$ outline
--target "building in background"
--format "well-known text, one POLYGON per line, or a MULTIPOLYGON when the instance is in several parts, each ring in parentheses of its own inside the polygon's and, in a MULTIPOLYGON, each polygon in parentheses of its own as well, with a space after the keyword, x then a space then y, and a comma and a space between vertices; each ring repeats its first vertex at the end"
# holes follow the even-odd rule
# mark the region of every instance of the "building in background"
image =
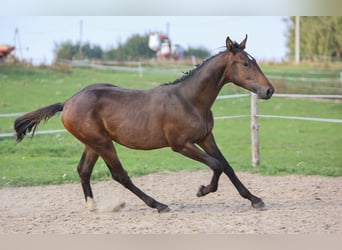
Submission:
POLYGON ((3 62, 11 53, 11 52, 15 50, 15 47, 10 45, 2 44, 0 44, 0 62, 3 62))
POLYGON ((148 44, 150 49, 156 52, 156 55, 157 59, 161 60, 166 59, 171 59, 178 60, 183 59, 184 55, 184 50, 181 46, 177 44, 173 44, 168 36, 164 34, 159 32, 154 32, 156 33, 151 33, 149 37, 149 44, 148 44))

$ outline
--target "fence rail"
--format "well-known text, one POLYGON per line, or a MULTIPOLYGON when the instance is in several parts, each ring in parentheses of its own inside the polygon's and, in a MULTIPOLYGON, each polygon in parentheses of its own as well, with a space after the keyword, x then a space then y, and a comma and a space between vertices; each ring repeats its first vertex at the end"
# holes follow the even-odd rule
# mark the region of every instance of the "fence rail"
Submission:
MULTIPOLYGON (((257 117, 264 118, 288 119, 296 120, 315 121, 321 122, 338 123, 342 123, 342 119, 321 118, 313 117, 309 117, 287 116, 279 116, 263 114, 256 114, 257 117)), ((342 99, 342 95, 319 95, 311 94, 313 95, 307 94, 275 94, 272 96, 277 97, 300 98, 324 99, 342 99)), ((251 94, 235 94, 233 95, 222 95, 217 97, 217 100, 236 98, 251 96, 251 94)), ((213 118, 216 120, 229 119, 242 118, 246 118, 251 117, 251 114, 247 115, 225 116, 220 116, 213 118)), ((44 134, 55 133, 66 132, 66 130, 63 129, 59 130, 49 130, 37 131, 36 134, 44 134)), ((0 118, 13 117, 18 117, 26 112, 15 112, 17 113, 0 114, 0 118)), ((0 137, 9 137, 13 136, 13 133, 0 133, 0 137)))
MULTIPOLYGON (((159 68, 143 67, 147 62, 137 61, 104 61, 78 60, 74 60, 58 59, 55 63, 65 65, 69 67, 82 67, 93 68, 101 70, 119 70, 133 72, 138 72, 139 76, 143 76, 144 72, 151 72, 156 73, 160 72, 173 74, 182 72, 183 70, 179 68, 166 68, 168 69, 159 68)), ((315 82, 319 83, 324 82, 329 82, 336 83, 340 82, 342 86, 342 71, 339 76, 319 78, 313 77, 290 76, 278 75, 272 73, 278 73, 278 71, 274 70, 266 76, 271 79, 280 80, 298 81, 305 82, 315 82)), ((312 76, 313 75, 317 74, 317 72, 311 72, 312 76)), ((335 87, 331 87, 331 89, 339 89, 335 87)), ((318 74, 323 74, 321 72, 318 74)))
MULTIPOLYGON (((214 117, 215 120, 229 119, 240 118, 244 118, 251 117, 251 141, 252 163, 253 166, 257 166, 260 164, 259 125, 259 118, 283 119, 298 120, 320 122, 338 123, 342 123, 342 119, 321 118, 315 117, 306 117, 288 116, 284 116, 268 115, 258 114, 258 100, 255 94, 237 94, 233 95, 225 95, 216 97, 219 100, 224 99, 239 98, 244 97, 251 96, 251 114, 247 115, 225 116, 214 117)), ((300 98, 326 99, 342 99, 342 95, 319 95, 297 94, 274 94, 275 97, 300 98)), ((58 130, 49 130, 37 131, 36 134, 46 134, 66 132, 66 129, 60 129, 58 130)), ((14 117, 19 116, 24 113, 12 113, 10 114, 0 114, 0 118, 3 117, 14 117)), ((0 137, 13 137, 15 133, 1 133, 0 137)))
MULTIPOLYGON (((63 129, 59 129, 61 130, 46 130, 36 131, 35 134, 49 134, 56 133, 67 132, 67 130, 63 129)), ((0 134, 0 137, 13 137, 15 136, 14 132, 12 133, 4 133, 0 134)), ((28 133, 28 135, 31 135, 31 133, 28 133)))
POLYGON ((23 112, 19 113, 14 113, 4 114, 0 114, 0 118, 3 117, 16 117, 21 115, 25 113, 23 112))
POLYGON ((275 94, 272 96, 277 97, 282 97, 299 98, 304 98, 321 99, 342 99, 342 95, 334 95, 328 94, 324 95, 316 94, 275 94))

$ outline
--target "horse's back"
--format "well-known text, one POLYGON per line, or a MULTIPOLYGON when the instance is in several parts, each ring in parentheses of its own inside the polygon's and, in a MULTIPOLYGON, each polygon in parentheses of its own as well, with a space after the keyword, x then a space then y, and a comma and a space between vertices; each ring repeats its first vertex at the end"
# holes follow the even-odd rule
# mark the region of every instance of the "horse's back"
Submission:
POLYGON ((124 88, 109 84, 93 84, 83 89, 65 102, 62 120, 66 129, 79 139, 94 136, 100 136, 105 134, 115 141, 128 147, 142 149, 163 147, 167 145, 163 131, 162 116, 163 114, 161 104, 162 98, 158 90, 137 90, 124 88))
POLYGON ((98 106, 104 106, 104 102, 117 103, 121 103, 125 100, 134 99, 138 97, 138 95, 143 95, 141 90, 138 90, 123 88, 115 85, 103 83, 97 83, 88 86, 83 89, 70 98, 65 102, 65 110, 70 109, 74 111, 80 112, 85 109, 94 109, 98 106))

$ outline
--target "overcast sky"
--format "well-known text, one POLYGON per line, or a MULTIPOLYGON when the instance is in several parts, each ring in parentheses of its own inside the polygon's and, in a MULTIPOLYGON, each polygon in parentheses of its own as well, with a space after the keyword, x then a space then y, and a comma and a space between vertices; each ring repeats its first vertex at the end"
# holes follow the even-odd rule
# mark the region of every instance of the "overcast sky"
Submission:
POLYGON ((19 46, 19 40, 22 50, 16 50, 17 56, 27 59, 33 59, 34 64, 44 62, 49 63, 53 60, 55 44, 70 40, 76 43, 81 38, 80 23, 82 19, 82 42, 100 45, 104 49, 115 47, 119 42, 123 43, 133 34, 144 34, 155 31, 165 32, 169 23, 169 34, 172 42, 179 44, 185 48, 191 47, 203 46, 210 50, 213 55, 219 52, 221 47, 225 45, 225 40, 227 36, 239 42, 248 34, 247 46, 246 50, 258 60, 283 60, 286 53, 286 33, 287 27, 283 17, 279 16, 185 16, 106 16, 93 17, 77 16, 59 17, 49 16, 45 17, 31 16, 26 17, 18 16, 1 16, 0 21, 1 30, 0 37, 0 44, 7 44, 19 46), (17 36, 14 35, 17 28, 17 36))

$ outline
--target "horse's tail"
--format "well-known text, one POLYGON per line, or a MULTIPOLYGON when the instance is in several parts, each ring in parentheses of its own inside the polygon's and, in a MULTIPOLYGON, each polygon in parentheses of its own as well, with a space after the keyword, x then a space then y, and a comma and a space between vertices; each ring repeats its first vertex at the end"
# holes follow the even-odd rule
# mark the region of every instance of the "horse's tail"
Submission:
POLYGON ((64 103, 58 103, 45 107, 39 109, 25 114, 17 118, 14 123, 14 127, 16 134, 16 141, 19 142, 23 140, 24 136, 28 133, 32 131, 32 138, 34 135, 37 127, 42 120, 47 121, 47 120, 58 112, 61 112, 63 109, 64 103))

